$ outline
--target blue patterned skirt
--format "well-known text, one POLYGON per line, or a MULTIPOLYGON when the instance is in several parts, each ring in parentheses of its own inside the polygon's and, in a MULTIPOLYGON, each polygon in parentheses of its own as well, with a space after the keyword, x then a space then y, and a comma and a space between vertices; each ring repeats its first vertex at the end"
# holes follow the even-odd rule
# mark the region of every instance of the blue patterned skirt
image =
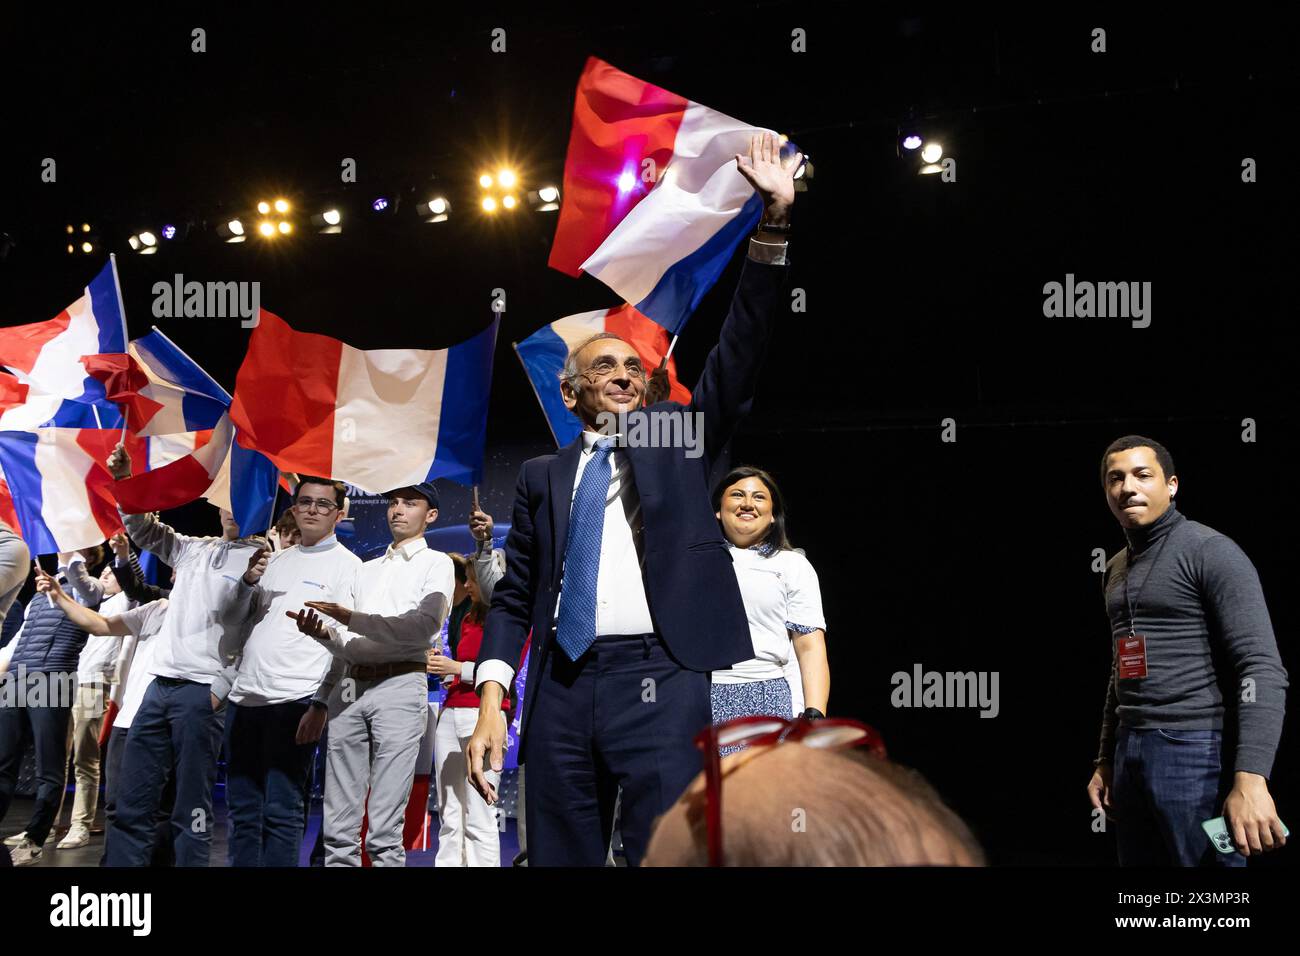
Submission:
MULTIPOLYGON (((711 683, 712 719, 714 726, 739 717, 764 715, 790 719, 793 711, 793 702, 789 684, 785 678, 775 678, 767 680, 737 683, 711 683)), ((719 755, 723 756, 743 749, 744 744, 719 747, 719 755)))

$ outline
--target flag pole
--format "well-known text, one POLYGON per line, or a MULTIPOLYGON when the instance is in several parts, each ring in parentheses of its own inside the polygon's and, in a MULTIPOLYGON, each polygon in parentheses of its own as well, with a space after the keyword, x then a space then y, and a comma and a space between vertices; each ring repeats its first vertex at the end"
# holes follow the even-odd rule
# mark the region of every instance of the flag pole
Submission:
POLYGON ((674 333, 667 351, 663 360, 665 364, 671 356, 679 337, 679 333, 674 333))
POLYGON ((115 253, 110 253, 110 265, 112 270, 115 292, 122 326, 123 338, 123 348, 125 352, 129 339, 126 321, 124 303, 117 269, 115 253))

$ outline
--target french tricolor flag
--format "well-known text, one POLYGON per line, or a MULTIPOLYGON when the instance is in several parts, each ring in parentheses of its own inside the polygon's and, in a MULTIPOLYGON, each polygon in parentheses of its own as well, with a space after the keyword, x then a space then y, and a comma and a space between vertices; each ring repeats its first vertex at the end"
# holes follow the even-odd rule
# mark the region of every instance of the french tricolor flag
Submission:
MULTIPOLYGON (((668 335, 664 328, 651 321, 629 304, 618 307, 570 315, 543 327, 514 346, 532 385, 558 446, 562 447, 577 437, 583 428, 578 419, 564 404, 560 389, 560 376, 569 351, 592 335, 607 332, 617 335, 636 349, 648 374, 661 363, 669 348, 668 335)), ((667 369, 671 388, 668 400, 689 404, 691 393, 677 380, 675 360, 668 358, 667 369)))
POLYGON ((0 376, 0 430, 18 431, 49 427, 103 429, 121 428, 122 418, 116 406, 106 395, 103 384, 84 368, 81 357, 105 353, 125 353, 127 340, 124 313, 113 255, 109 262, 86 287, 82 296, 51 320, 0 329, 0 362, 11 374, 0 376))
POLYGON ((674 334, 678 332, 722 272, 737 244, 757 224, 763 208, 759 195, 737 169, 734 155, 747 153, 756 128, 625 73, 594 57, 589 58, 579 80, 564 175, 564 196, 548 265, 574 277, 585 271, 601 280, 624 300, 674 334))
POLYGON ((82 363, 92 375, 103 382, 108 397, 121 405, 126 414, 128 430, 140 436, 160 436, 193 433, 214 428, 230 405, 232 398, 220 385, 156 327, 150 333, 129 343, 127 354, 85 355, 82 363))
POLYGON ((121 435, 113 430, 47 428, 34 431, 0 431, 0 489, 0 513, 10 509, 13 523, 34 554, 66 552, 98 544, 122 528, 114 502, 113 481, 104 464, 121 435))
POLYGON ((465 483, 481 482, 493 353, 499 316, 484 330, 466 341, 444 350, 397 349, 359 350, 329 336, 295 331, 280 318, 262 309, 237 378, 231 414, 239 444, 262 453, 281 470, 341 480, 373 492, 382 492, 442 477, 465 483))

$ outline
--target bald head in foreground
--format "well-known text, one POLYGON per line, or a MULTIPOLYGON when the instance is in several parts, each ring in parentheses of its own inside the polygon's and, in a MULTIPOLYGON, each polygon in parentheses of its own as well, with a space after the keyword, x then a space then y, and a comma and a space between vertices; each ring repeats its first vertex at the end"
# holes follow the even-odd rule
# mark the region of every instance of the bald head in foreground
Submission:
MULTIPOLYGON (((859 751, 834 751, 799 745, 751 747, 722 759, 723 845, 726 866, 983 866, 985 855, 969 829, 917 772, 859 751)), ((702 772, 657 824, 643 864, 649 866, 704 866, 708 863, 705 778, 702 772)))

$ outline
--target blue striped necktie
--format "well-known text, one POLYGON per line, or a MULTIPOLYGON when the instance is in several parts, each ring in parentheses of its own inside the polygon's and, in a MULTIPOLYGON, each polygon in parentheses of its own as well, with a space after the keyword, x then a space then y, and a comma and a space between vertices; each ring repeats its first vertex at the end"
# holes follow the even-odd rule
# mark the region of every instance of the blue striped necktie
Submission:
POLYGON ((570 660, 576 661, 594 642, 598 575, 606 504, 612 471, 609 456, 613 446, 613 438, 602 439, 595 444, 577 488, 569 520, 557 630, 557 641, 570 660))

